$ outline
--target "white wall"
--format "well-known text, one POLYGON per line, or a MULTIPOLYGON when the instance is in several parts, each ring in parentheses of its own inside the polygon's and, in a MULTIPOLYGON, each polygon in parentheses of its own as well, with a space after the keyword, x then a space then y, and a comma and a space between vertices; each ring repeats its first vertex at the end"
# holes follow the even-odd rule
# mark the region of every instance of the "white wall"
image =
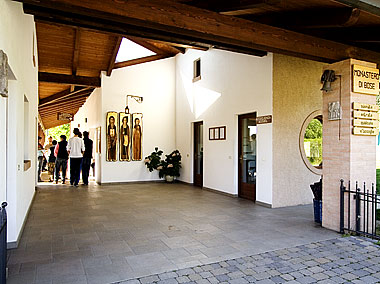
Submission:
MULTIPOLYGON (((237 155, 238 115, 257 111, 258 116, 272 114, 272 55, 261 57, 252 56, 217 50, 210 50, 206 52, 193 50, 189 50, 184 54, 176 55, 176 144, 183 156, 183 167, 180 180, 191 183, 193 182, 193 130, 192 126, 194 121, 203 121, 204 127, 204 186, 231 194, 238 194, 237 179, 238 159, 237 155), (208 128, 216 126, 227 126, 227 139, 223 141, 208 141, 208 128), (201 80, 193 83, 193 61, 201 57, 201 80)), ((272 204, 272 124, 258 125, 257 136, 257 200, 268 204, 272 204)))
POLYGON ((101 141, 102 153, 100 161, 96 162, 96 168, 100 170, 101 178, 96 181, 103 183, 158 180, 158 176, 157 172, 150 173, 147 169, 143 161, 119 162, 106 162, 106 113, 110 111, 124 112, 125 108, 127 95, 143 96, 143 103, 139 104, 131 98, 129 101, 130 113, 143 113, 143 158, 151 153, 157 146, 167 154, 175 149, 175 58, 161 60, 114 70, 109 78, 102 73, 102 86, 96 95, 102 97, 91 102, 93 94, 75 117, 73 124, 75 127, 79 122, 83 131, 84 116, 88 118, 88 127, 95 127, 101 126, 102 130, 101 141), (99 115, 95 117, 91 115, 99 104, 100 124, 99 121, 99 115))
MULTIPOLYGON (((4 176, 4 171, 0 171, 0 180, 6 180, 7 187, 6 194, 6 199, 9 204, 8 208, 8 242, 15 242, 18 238, 28 210, 32 200, 35 190, 36 152, 36 139, 37 133, 35 121, 37 116, 38 94, 38 68, 33 66, 33 35, 35 38, 35 24, 32 16, 23 14, 22 4, 7 0, 0 0, 0 47, 8 56, 9 64, 17 80, 9 82, 8 114, 7 161, 7 177, 4 176), (29 130, 27 133, 31 142, 28 149, 29 157, 32 161, 32 167, 24 173, 24 114, 22 110, 24 109, 24 95, 28 98, 30 110, 29 117, 25 120, 29 119, 29 130)), ((1 139, 0 146, 1 152, 4 148, 4 139, 1 139)), ((1 108, 4 109, 4 99, 1 108)), ((34 50, 36 54, 36 40, 34 50)), ((37 55, 36 58, 36 66, 38 61, 37 55)))

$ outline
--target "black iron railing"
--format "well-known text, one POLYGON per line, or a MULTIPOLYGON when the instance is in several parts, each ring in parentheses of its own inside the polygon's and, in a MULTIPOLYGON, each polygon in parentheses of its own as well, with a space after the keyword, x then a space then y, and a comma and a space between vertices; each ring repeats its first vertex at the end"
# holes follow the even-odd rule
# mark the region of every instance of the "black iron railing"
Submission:
POLYGON ((347 186, 345 186, 343 180, 341 180, 340 189, 340 233, 353 233, 377 239, 380 239, 380 195, 376 194, 373 182, 369 188, 364 182, 362 187, 359 187, 358 181, 355 183, 354 188, 351 189, 352 185, 349 181, 347 186))
POLYGON ((1 204, 0 213, 0 264, 0 282, 1 284, 5 284, 6 283, 6 279, 7 251, 7 215, 5 207, 7 206, 7 205, 6 201, 1 204))

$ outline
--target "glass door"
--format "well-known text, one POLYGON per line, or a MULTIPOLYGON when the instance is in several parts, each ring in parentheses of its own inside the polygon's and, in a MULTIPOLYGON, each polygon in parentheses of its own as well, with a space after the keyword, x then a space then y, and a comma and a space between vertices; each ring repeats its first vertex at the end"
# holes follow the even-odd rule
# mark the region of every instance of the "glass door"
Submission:
POLYGON ((194 185, 200 187, 204 186, 203 185, 203 122, 195 122, 194 125, 194 178, 194 185))
POLYGON ((238 193, 239 197, 245 198, 254 201, 256 200, 256 165, 257 167, 256 158, 256 137, 257 133, 256 118, 256 113, 250 113, 252 114, 240 115, 238 121, 239 131, 238 136, 239 134, 238 141, 239 145, 238 149, 239 159, 238 175, 239 173, 238 188, 238 193))

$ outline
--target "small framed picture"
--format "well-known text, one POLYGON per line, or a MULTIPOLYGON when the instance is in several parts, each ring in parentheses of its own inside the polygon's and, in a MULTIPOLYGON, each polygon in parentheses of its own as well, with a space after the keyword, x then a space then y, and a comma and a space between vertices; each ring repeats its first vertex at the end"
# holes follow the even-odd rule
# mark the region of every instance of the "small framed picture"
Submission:
POLYGON ((222 126, 224 127, 220 127, 219 130, 219 139, 221 140, 225 140, 226 138, 225 131, 226 133, 226 126, 222 126))
POLYGON ((220 139, 219 136, 219 128, 215 128, 214 131, 215 131, 214 138, 215 136, 215 140, 219 140, 220 139))
POLYGON ((209 128, 209 140, 215 140, 215 134, 214 130, 216 129, 213 128, 209 128))

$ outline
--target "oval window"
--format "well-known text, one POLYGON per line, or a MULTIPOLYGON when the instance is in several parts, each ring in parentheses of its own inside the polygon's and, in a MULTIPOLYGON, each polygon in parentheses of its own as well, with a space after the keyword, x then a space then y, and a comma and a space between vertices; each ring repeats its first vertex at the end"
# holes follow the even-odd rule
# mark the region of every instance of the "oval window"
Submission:
POLYGON ((303 124, 300 134, 299 145, 302 158, 304 162, 308 169, 312 171, 313 173, 321 175, 322 173, 322 164, 323 160, 322 155, 322 138, 323 124, 322 115, 320 111, 315 111, 306 118, 303 124))

